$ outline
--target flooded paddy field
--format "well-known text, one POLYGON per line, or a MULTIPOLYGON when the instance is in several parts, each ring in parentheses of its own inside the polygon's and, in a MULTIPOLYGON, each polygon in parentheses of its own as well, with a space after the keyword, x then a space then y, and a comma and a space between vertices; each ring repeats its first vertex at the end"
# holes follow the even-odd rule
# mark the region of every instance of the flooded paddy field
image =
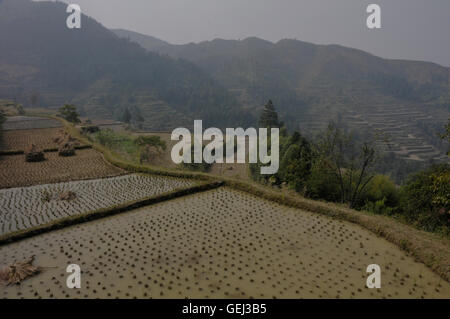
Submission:
POLYGON ((176 199, 111 217, 63 229, 0 247, 0 264, 8 264, 35 256, 35 265, 45 268, 42 273, 25 281, 20 286, 0 287, 0 298, 253 298, 450 298, 450 285, 422 264, 416 262, 397 247, 356 225, 273 203, 251 195, 225 188, 215 190, 176 199), (367 278, 366 267, 371 264, 378 264, 381 268, 381 289, 369 289, 365 287, 367 278), (70 264, 77 264, 82 268, 81 289, 68 289, 66 267, 70 264))
POLYGON ((123 176, 101 179, 40 185, 23 188, 15 188, 0 190, 0 235, 41 225, 63 218, 134 201, 169 192, 179 188, 184 188, 196 184, 192 181, 167 177, 134 174, 123 176), (75 194, 75 198, 70 200, 61 200, 60 195, 71 191, 75 194))

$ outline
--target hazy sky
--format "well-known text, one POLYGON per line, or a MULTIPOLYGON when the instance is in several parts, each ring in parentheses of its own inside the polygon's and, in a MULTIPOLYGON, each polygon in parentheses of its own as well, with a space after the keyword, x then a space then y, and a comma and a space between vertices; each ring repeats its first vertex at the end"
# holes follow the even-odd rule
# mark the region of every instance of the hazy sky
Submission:
POLYGON ((122 28, 154 36, 175 44, 211 40, 215 38, 238 39, 254 36, 273 41, 277 41, 284 38, 293 38, 319 44, 339 44, 361 49, 383 57, 432 61, 450 67, 450 0, 63 0, 67 3, 78 3, 85 14, 90 15, 107 27, 112 28, 122 28), (366 6, 371 3, 380 4, 382 11, 382 30, 369 30, 366 26, 366 6))

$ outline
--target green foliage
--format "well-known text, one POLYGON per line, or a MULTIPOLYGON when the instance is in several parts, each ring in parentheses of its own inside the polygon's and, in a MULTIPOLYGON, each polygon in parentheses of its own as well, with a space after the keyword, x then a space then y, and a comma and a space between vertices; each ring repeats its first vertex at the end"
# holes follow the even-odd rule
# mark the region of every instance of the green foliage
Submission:
POLYGON ((433 166, 426 170, 413 175, 406 185, 402 189, 402 199, 401 212, 408 220, 416 223, 427 230, 432 231, 446 229, 450 227, 450 164, 442 164, 433 166))
POLYGON ((64 106, 59 109, 59 115, 67 121, 73 123, 80 123, 79 114, 77 113, 77 109, 75 106, 67 104, 64 105, 64 106))
POLYGON ((366 201, 375 202, 384 199, 387 206, 394 207, 398 205, 399 199, 399 195, 398 190, 396 186, 392 180, 388 176, 382 175, 376 175, 369 183, 364 192, 362 196, 362 201, 366 201))
POLYGON ((90 135, 90 138, 94 141, 120 154, 125 155, 127 159, 135 163, 139 162, 141 164, 145 161, 149 162, 154 153, 151 148, 155 149, 157 154, 159 154, 167 149, 166 143, 158 136, 139 136, 136 138, 129 134, 116 132, 110 129, 102 130, 90 135))
POLYGON ((362 207, 362 209, 366 210, 371 211, 378 214, 393 214, 395 210, 399 204, 400 198, 399 191, 395 184, 388 176, 382 175, 376 175, 369 183, 365 190, 361 196, 360 203, 358 203, 358 207, 362 207))
POLYGON ((278 115, 276 111, 272 101, 270 99, 265 106, 259 120, 259 127, 262 128, 266 128, 279 127, 280 125, 278 118, 278 115))
MULTIPOLYGON (((299 192, 303 192, 307 181, 311 173, 312 157, 312 150, 309 142, 298 132, 294 132, 292 136, 289 136, 284 125, 280 130, 280 165, 279 170, 276 174, 269 176, 260 174, 261 163, 253 164, 250 165, 250 172, 254 179, 273 185, 277 185, 284 183, 299 192)), ((269 128, 274 127, 278 127, 283 124, 278 121, 278 115, 270 99, 262 113, 260 119, 260 126, 269 128)), ((271 147, 270 141, 272 140, 268 139, 268 146, 269 152, 271 147)))
MULTIPOLYGON (((445 127, 445 131, 444 133, 440 135, 441 139, 446 141, 446 142, 450 143, 450 119, 448 119, 448 122, 446 126, 445 127)), ((447 153, 448 156, 450 156, 450 149, 447 153)))
POLYGON ((92 125, 89 125, 81 127, 81 133, 84 134, 92 134, 100 131, 100 128, 98 126, 92 125))
POLYGON ((299 192, 305 192, 306 184, 311 175, 312 163, 312 150, 309 142, 297 132, 294 133, 283 146, 283 155, 281 160, 279 173, 280 179, 286 182, 292 188, 299 192))
POLYGON ((130 123, 132 117, 130 112, 128 108, 126 108, 122 116, 121 120, 125 123, 130 123))
POLYGON ((162 141, 160 136, 140 136, 133 142, 139 146, 150 146, 161 149, 161 150, 165 151, 167 146, 166 147, 166 143, 163 140, 162 141))
POLYGON ((110 129, 105 129, 91 135, 91 138, 96 142, 123 155, 127 155, 128 159, 133 160, 131 161, 136 162, 139 154, 139 146, 135 143, 134 139, 131 135, 122 133, 115 132, 110 129))
POLYGON ((312 167, 310 177, 307 182, 307 190, 305 195, 310 198, 315 199, 322 199, 327 201, 336 202, 340 201, 341 197, 340 188, 335 177, 328 173, 327 167, 325 167, 323 162, 319 161, 315 161, 312 167))

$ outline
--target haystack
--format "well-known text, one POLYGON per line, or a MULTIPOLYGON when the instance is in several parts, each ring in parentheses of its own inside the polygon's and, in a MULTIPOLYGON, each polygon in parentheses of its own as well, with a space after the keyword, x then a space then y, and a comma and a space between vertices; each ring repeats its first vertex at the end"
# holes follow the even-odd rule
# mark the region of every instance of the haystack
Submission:
POLYGON ((59 195, 59 199, 61 200, 68 201, 75 200, 77 196, 76 193, 69 191, 65 191, 67 192, 64 192, 59 195))
POLYGON ((74 138, 69 134, 66 132, 62 130, 60 130, 59 133, 60 135, 54 138, 53 137, 53 142, 56 144, 60 145, 66 143, 71 143, 75 146, 79 146, 80 145, 79 141, 75 138, 74 138))
POLYGON ((65 157, 74 156, 75 154, 75 148, 74 143, 73 143, 69 141, 64 141, 59 147, 58 151, 58 155, 61 156, 65 157))
POLYGON ((35 144, 31 144, 25 151, 25 156, 26 162, 37 162, 44 161, 45 159, 44 152, 40 150, 39 151, 37 147, 35 144))
POLYGON ((29 277, 34 276, 43 270, 39 267, 33 266, 32 264, 34 260, 34 255, 28 261, 22 262, 17 262, 11 265, 4 267, 0 268, 0 283, 4 283, 7 285, 17 285, 29 277))

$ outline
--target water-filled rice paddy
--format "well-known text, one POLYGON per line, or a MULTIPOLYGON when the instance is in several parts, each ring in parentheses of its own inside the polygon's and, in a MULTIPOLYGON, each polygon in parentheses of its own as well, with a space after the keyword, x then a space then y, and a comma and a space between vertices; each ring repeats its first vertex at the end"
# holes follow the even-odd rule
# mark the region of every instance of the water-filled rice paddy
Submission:
POLYGON ((246 298, 450 298, 450 285, 421 264, 416 262, 397 247, 356 225, 300 210, 286 207, 240 192, 224 188, 184 197, 111 217, 71 227, 0 247, 0 263, 7 264, 36 256, 35 265, 46 267, 42 273, 24 282, 19 286, 9 286, 0 291, 0 297, 51 298, 246 298), (82 268, 82 288, 70 290, 66 286, 66 265, 76 263, 82 268), (366 289, 366 266, 377 263, 381 268, 381 289, 366 289))
POLYGON ((178 188, 185 188, 194 184, 192 181, 165 177, 134 174, 110 178, 40 185, 23 188, 16 188, 0 190, 0 235, 49 223, 62 218, 110 207, 168 192, 178 188), (68 192, 75 192, 76 198, 68 201, 59 199, 59 196, 68 192))

